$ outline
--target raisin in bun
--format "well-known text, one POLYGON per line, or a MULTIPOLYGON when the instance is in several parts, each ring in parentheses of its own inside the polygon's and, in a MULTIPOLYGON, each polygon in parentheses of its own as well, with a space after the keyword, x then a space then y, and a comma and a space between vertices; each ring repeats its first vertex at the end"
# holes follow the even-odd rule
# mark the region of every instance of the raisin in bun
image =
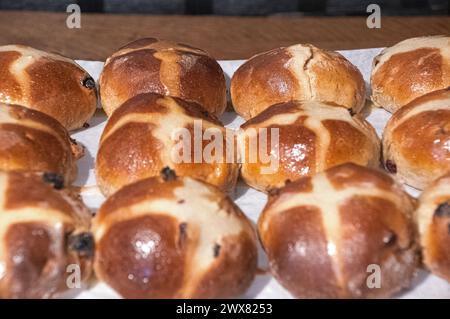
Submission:
POLYGON ((418 259, 412 215, 414 203, 411 197, 384 172, 348 163, 330 169, 314 176, 301 178, 272 193, 258 221, 258 232, 264 248, 268 255, 271 272, 280 283, 297 298, 364 298, 387 297, 409 286, 416 269, 418 259))
POLYGON ((200 106, 191 102, 186 102, 178 98, 151 93, 137 95, 120 106, 110 118, 101 137, 100 144, 96 160, 96 170, 97 182, 103 194, 108 195, 125 185, 144 178, 158 175, 162 168, 168 166, 176 170, 179 175, 183 176, 187 175, 200 179, 217 186, 224 191, 229 191, 234 187, 238 174, 238 165, 233 161, 227 160, 225 151, 215 157, 204 156, 209 154, 206 149, 210 143, 207 139, 197 144, 196 139, 202 140, 203 136, 198 136, 206 131, 220 133, 224 151, 228 140, 225 129, 215 117, 202 110, 200 106))
POLYGON ((0 250, 0 298, 47 298, 71 288, 71 284, 76 284, 75 280, 85 280, 90 276, 94 247, 92 235, 88 232, 90 224, 90 214, 80 201, 62 189, 61 178, 54 174, 48 173, 42 174, 32 173, 0 172, 0 235, 2 246, 0 250), (68 276, 75 274, 75 265, 78 278, 68 276))
POLYGON ((450 37, 446 36, 429 36, 408 39, 384 50, 374 58, 373 62, 371 78, 372 95, 371 98, 375 105, 380 106, 390 112, 394 112, 414 99, 418 97, 433 91, 443 89, 450 86, 450 37))
POLYGON ((373 127, 367 122, 358 116, 351 116, 346 109, 325 103, 310 101, 293 101, 274 105, 242 125, 238 141, 239 141, 242 165, 241 170, 241 176, 248 185, 262 191, 267 191, 274 188, 283 186, 286 180, 294 180, 306 175, 313 175, 330 167, 347 162, 353 162, 364 166, 378 167, 380 154, 379 140, 373 127), (257 140, 264 145, 257 150, 252 150, 252 142, 257 140), (267 154, 271 153, 270 162, 254 153, 267 154), (267 140, 267 152, 265 146, 267 140))
POLYGON ((16 105, 9 105, 0 103, 0 170, 9 171, 13 170, 20 171, 32 171, 51 172, 56 173, 62 176, 65 183, 69 184, 75 179, 77 170, 76 160, 83 155, 83 149, 81 145, 77 145, 75 141, 71 139, 67 131, 59 122, 47 115, 38 111, 16 105))
POLYGON ((409 185, 418 189, 423 189, 434 180, 450 170, 450 88, 433 92, 414 100, 393 114, 383 132, 383 158, 387 170, 394 174, 402 181, 409 185))
POLYGON ((419 206, 415 213, 416 222, 418 226, 422 251, 423 262, 431 272, 445 279, 450 283, 450 170, 449 173, 434 181, 421 195, 419 201, 419 206))
POLYGON ((22 105, 42 112, 53 117, 69 130, 80 128, 91 118, 95 111, 97 103, 97 96, 95 82, 89 74, 71 59, 52 53, 41 51, 30 47, 19 45, 0 46, 0 68, 2 72, 2 80, 0 84, 0 102, 22 105))
POLYGON ((149 178, 124 187, 107 199, 98 212, 93 223, 93 231, 96 242, 95 270, 99 279, 105 282, 125 298, 221 298, 236 297, 245 292, 254 278, 257 260, 256 237, 250 222, 235 204, 222 192, 212 185, 187 177, 176 177, 174 171, 167 168, 162 170, 160 177, 149 178))
POLYGON ((144 38, 130 43, 118 50, 107 59, 99 81, 102 106, 108 116, 127 100, 141 93, 155 93, 177 97, 200 104, 209 112, 217 116, 224 112, 226 105, 226 84, 224 74, 220 66, 214 58, 204 51, 187 45, 151 38, 144 38))
POLYGON ((231 96, 234 110, 245 119, 252 118, 273 104, 294 100, 309 100, 329 102, 344 106, 353 113, 358 113, 364 105, 365 99, 365 85, 364 80, 359 70, 339 53, 323 50, 308 44, 299 44, 291 46, 279 48, 253 56, 239 68, 234 74, 231 81, 231 96))

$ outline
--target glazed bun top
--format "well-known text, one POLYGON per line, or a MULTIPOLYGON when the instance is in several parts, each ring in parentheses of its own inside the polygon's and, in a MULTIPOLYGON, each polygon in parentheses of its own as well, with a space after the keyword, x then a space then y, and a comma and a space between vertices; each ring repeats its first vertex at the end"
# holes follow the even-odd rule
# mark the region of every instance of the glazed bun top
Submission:
POLYGON ((60 122, 66 129, 71 130, 79 128, 91 118, 96 109, 97 101, 95 82, 90 75, 72 60, 57 54, 41 51, 30 47, 19 45, 0 46, 0 67, 2 78, 0 85, 0 102, 22 105, 42 112, 51 116, 60 122))
POLYGON ((421 189, 427 186, 435 179, 450 171, 450 87, 443 90, 436 91, 417 98, 394 113, 389 120, 383 133, 383 148, 385 165, 390 172, 395 174, 409 185, 421 189))
POLYGON ((217 61, 204 51, 187 45, 151 38, 144 38, 130 43, 118 50, 107 59, 100 77, 100 91, 102 105, 108 116, 123 103, 130 98, 141 93, 155 93, 179 97, 186 100, 198 103, 209 112, 217 116, 224 112, 226 105, 226 84, 223 72, 217 61))
POLYGON ((67 131, 58 121, 47 115, 38 111, 16 105, 9 105, 0 103, 0 169, 6 171, 31 171, 50 172, 59 174, 63 178, 64 182, 68 184, 74 180, 76 176, 76 160, 82 156, 84 152, 83 147, 71 139, 67 131))
POLYGON ((161 171, 161 176, 150 178, 125 186, 106 200, 99 210, 94 220, 93 229, 97 245, 95 270, 97 275, 123 296, 129 298, 220 298, 235 297, 244 292, 253 279, 256 268, 256 237, 251 224, 237 206, 222 192, 212 185, 187 177, 176 177, 174 171, 167 168, 161 171))
POLYGON ((450 86, 450 37, 446 36, 430 36, 413 38, 402 41, 391 47, 384 49, 379 55, 374 58, 371 77, 372 97, 372 101, 377 105, 382 107, 391 112, 395 111, 409 102, 418 97, 433 91, 443 89, 450 86))
POLYGON ((252 118, 271 105, 292 100, 310 100, 335 103, 342 106, 357 114, 365 104, 365 84, 362 76, 358 69, 341 55, 339 53, 323 50, 311 45, 296 44, 291 46, 279 48, 253 56, 234 73, 231 83, 231 95, 234 108, 239 115, 246 119, 252 118))
POLYGON ((105 195, 109 195, 122 186, 141 179, 158 175, 162 168, 168 166, 177 171, 179 176, 190 176, 200 179, 217 186, 224 191, 229 191, 234 187, 238 173, 238 164, 227 160, 226 147, 229 137, 225 129, 217 118, 202 109, 197 103, 187 102, 179 98, 150 93, 135 96, 126 102, 112 114, 102 134, 99 149, 96 160, 96 174, 99 187, 105 195), (223 142, 222 153, 218 149, 211 158, 207 155, 208 139, 203 137, 207 130, 223 142))
POLYGON ((259 236, 268 255, 273 274, 294 296, 304 298, 346 298, 387 297, 409 285, 417 264, 417 255, 412 218, 412 213, 415 207, 413 199, 391 178, 384 172, 349 163, 335 167, 311 177, 301 178, 272 193, 258 221, 259 236), (382 282, 381 287, 372 290, 368 285, 369 266, 374 264, 380 266, 382 282))

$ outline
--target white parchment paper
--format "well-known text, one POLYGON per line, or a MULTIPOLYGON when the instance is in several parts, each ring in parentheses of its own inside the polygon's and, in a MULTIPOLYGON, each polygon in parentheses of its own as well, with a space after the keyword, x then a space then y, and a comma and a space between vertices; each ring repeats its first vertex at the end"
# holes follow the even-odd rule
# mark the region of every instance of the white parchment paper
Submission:
MULTIPOLYGON (((95 209, 105 200, 96 187, 94 172, 94 160, 97 152, 99 139, 106 123, 106 116, 99 110, 89 123, 91 127, 73 133, 72 137, 83 144, 86 148, 86 155, 79 162, 79 172, 76 184, 83 187, 82 195, 85 202, 90 208, 95 209)), ((443 280, 425 271, 420 271, 411 288, 396 297, 399 298, 450 298, 450 284, 443 280)), ((244 185, 240 181, 233 197, 237 204, 252 221, 256 221, 266 201, 265 195, 244 185)), ((277 283, 270 275, 257 275, 251 287, 242 298, 291 298, 290 294, 277 283)), ((359 50, 340 51, 341 53, 360 69, 366 81, 367 89, 369 81, 372 59, 381 49, 365 49, 359 50)), ((116 298, 120 297, 110 288, 102 283, 94 283, 87 287, 70 293, 64 297, 89 298, 116 298)), ((389 113, 381 109, 372 109, 367 119, 373 125, 380 137, 388 118, 390 117, 389 113)), ((83 67, 97 80, 104 62, 86 61, 76 61, 83 67)), ((221 118, 226 127, 237 128, 245 121, 233 112, 227 112, 221 118)), ((243 60, 219 61, 227 77, 227 83, 238 67, 242 64, 243 60)), ((260 250, 260 267, 265 269, 267 262, 264 255, 260 250)), ((406 188, 412 195, 417 196, 419 192, 411 188, 406 188)))

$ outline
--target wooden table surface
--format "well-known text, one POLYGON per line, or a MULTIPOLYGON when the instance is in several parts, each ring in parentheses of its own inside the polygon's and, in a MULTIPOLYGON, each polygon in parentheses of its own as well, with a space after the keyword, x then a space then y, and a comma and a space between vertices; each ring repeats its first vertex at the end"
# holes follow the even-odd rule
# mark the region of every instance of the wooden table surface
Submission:
POLYGON ((416 36, 442 34, 450 35, 450 17, 381 17, 381 29, 369 29, 366 25, 366 17, 229 17, 207 16, 175 16, 81 14, 81 29, 70 29, 66 27, 67 13, 0 11, 0 45, 16 43, 25 44, 46 50, 55 51, 76 59, 103 60, 117 48, 132 40, 143 37, 159 37, 193 45, 208 51, 218 59, 242 59, 262 51, 295 43, 310 43, 323 48, 337 50, 389 46, 403 39, 416 36))

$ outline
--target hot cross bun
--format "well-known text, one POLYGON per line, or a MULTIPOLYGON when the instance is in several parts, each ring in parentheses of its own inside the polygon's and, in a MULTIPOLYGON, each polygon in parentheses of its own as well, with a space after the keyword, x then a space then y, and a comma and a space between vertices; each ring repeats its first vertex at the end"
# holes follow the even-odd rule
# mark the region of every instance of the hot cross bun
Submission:
POLYGON ((450 172, 432 183, 421 195, 419 201, 419 206, 415 213, 416 222, 418 226, 422 251, 423 262, 431 272, 445 279, 450 282, 450 172))
POLYGON ((329 169, 312 177, 304 177, 272 192, 268 202, 259 218, 258 227, 259 236, 269 259, 271 272, 282 285, 296 297, 303 298, 351 298, 388 297, 408 286, 415 272, 418 260, 418 254, 412 215, 415 206, 411 197, 384 172, 349 163, 329 169))
POLYGON ((253 56, 239 68, 234 74, 231 81, 231 96, 234 110, 245 119, 252 118, 273 104, 295 100, 310 100, 328 102, 340 105, 348 109, 353 113, 358 113, 365 104, 365 85, 364 80, 359 70, 339 53, 323 50, 308 44, 298 44, 293 46, 279 48, 253 56))
POLYGON ((176 177, 174 171, 167 168, 161 172, 161 176, 145 179, 124 187, 109 197, 99 210, 93 222, 93 230, 96 242, 95 272, 98 277, 126 298, 219 298, 236 297, 245 292, 255 276, 257 258, 256 237, 250 222, 235 204, 222 192, 212 185, 187 177, 176 177))
POLYGON ((130 43, 118 50, 107 59, 99 81, 102 106, 108 116, 127 100, 136 95, 143 93, 155 93, 177 97, 200 104, 209 112, 217 116, 224 112, 226 105, 226 84, 224 74, 218 62, 205 51, 187 45, 151 38, 144 38, 130 43))
POLYGON ((53 174, 49 173, 40 174, 36 173, 0 172, 0 236, 2 246, 0 250, 0 298, 47 298, 70 288, 74 288, 90 276, 92 259, 94 248, 93 238, 89 232, 90 220, 90 214, 80 201, 61 189, 60 179, 53 174), (73 278, 69 277, 73 273, 73 278))
POLYGON ((416 99, 400 109, 390 118, 383 133, 383 153, 384 163, 388 171, 394 174, 402 181, 409 185, 418 189, 423 189, 434 180, 450 170, 450 88, 433 92, 416 99))
POLYGON ((22 171, 31 171, 52 172, 61 175, 64 183, 69 184, 75 179, 77 170, 76 160, 83 155, 83 149, 81 145, 77 145, 75 141, 71 139, 67 131, 59 122, 47 115, 38 111, 16 105, 9 105, 0 103, 0 169, 7 171, 13 170, 22 171))
POLYGON ((2 80, 0 84, 0 102, 21 105, 40 111, 53 117, 69 130, 80 128, 91 118, 95 111, 97 103, 97 96, 95 82, 89 74, 71 59, 52 53, 41 51, 30 47, 19 45, 0 46, 0 67, 2 80))
POLYGON ((372 94, 371 99, 375 104, 391 112, 395 111, 418 97, 436 90, 447 88, 450 84, 450 37, 446 36, 429 36, 408 39, 400 42, 393 46, 385 49, 377 56, 373 60, 371 79, 372 94))
POLYGON ((310 101, 293 101, 274 105, 248 121, 241 126, 239 141, 242 165, 241 170, 241 175, 247 184, 261 191, 267 191, 273 188, 281 187, 288 180, 294 180, 303 176, 312 175, 333 166, 347 162, 353 162, 364 166, 378 167, 380 152, 379 140, 373 127, 367 122, 357 116, 351 116, 346 109, 325 103, 310 101), (272 152, 270 160, 265 162, 261 156, 255 157, 254 153, 261 152, 268 155, 270 150, 272 152), (256 151, 252 149, 252 142, 258 138, 262 144, 256 151), (278 138, 273 138, 274 134, 278 134, 278 138), (267 140, 267 153, 265 146, 267 140))
POLYGON ((96 173, 98 185, 105 195, 109 195, 122 186, 146 177, 157 176, 163 167, 168 166, 176 170, 179 175, 183 176, 188 175, 205 181, 217 186, 224 191, 229 191, 234 187, 238 174, 238 165, 234 159, 227 159, 226 145, 230 139, 221 123, 213 116, 202 110, 200 106, 191 102, 186 102, 178 98, 151 93, 138 95, 124 103, 110 118, 101 137, 100 145, 96 160, 96 173), (204 156, 209 142, 201 136, 208 128, 210 132, 217 132, 223 145, 222 154, 212 152, 214 156, 204 156))

